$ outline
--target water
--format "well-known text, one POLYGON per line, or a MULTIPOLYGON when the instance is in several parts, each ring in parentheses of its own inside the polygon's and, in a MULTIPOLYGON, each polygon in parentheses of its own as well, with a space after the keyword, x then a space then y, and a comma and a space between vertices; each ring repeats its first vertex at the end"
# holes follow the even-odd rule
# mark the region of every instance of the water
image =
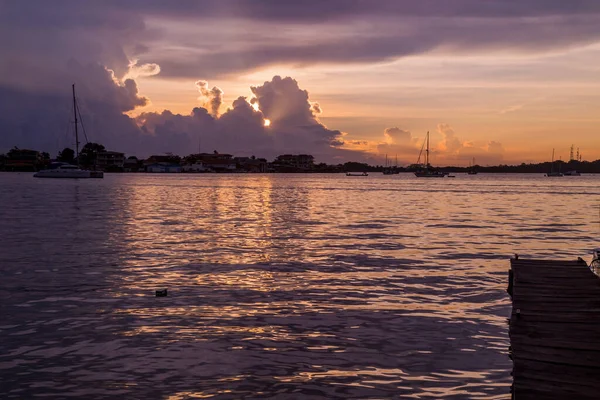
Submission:
POLYGON ((433 398, 508 399, 512 364, 508 356, 507 318, 511 306, 505 291, 509 256, 515 254, 562 258, 586 257, 598 245, 600 177, 543 178, 539 175, 459 175, 454 179, 417 179, 410 175, 350 177, 339 175, 185 175, 107 174, 104 180, 36 180, 29 174, 0 174, 0 261, 2 276, 0 291, 0 395, 1 399, 47 397, 70 398, 234 398, 433 398), (168 287, 169 297, 155 298, 154 291, 168 287))

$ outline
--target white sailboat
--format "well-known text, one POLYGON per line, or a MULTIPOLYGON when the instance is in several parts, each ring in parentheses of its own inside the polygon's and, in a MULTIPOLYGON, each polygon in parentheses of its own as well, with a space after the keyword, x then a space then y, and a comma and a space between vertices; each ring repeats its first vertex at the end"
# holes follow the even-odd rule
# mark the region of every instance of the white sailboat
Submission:
POLYGON ((421 170, 414 172, 415 176, 419 177, 434 178, 442 178, 448 174, 435 170, 433 170, 429 162, 429 132, 428 130, 426 138, 421 149, 417 163, 421 165, 421 170), (426 145, 425 158, 425 162, 422 164, 420 164, 421 157, 425 143, 426 145))
MULTIPOLYGON (((52 163, 50 169, 39 171, 32 176, 42 178, 69 178, 74 179, 97 178, 103 178, 103 171, 92 171, 81 169, 79 166, 66 163, 52 163)), ((73 106, 75 122, 75 132, 76 154, 76 158, 79 164, 79 151, 78 128, 78 118, 77 120, 78 110, 75 92, 75 84, 72 85, 73 101, 73 106)))

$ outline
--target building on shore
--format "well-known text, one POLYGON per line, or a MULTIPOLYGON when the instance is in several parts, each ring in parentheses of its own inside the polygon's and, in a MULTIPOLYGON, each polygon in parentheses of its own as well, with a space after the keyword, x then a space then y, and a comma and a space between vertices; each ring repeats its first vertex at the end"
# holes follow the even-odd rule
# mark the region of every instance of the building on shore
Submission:
POLYGON ((120 152, 110 151, 102 151, 97 153, 96 162, 96 168, 103 171, 111 171, 109 170, 118 171, 122 171, 124 167, 125 159, 125 154, 120 152))
POLYGON ((123 168, 124 172, 137 172, 141 170, 143 170, 143 162, 138 159, 138 158, 134 156, 130 156, 124 161, 123 168))
POLYGON ((146 166, 145 168, 147 173, 178 173, 182 171, 180 164, 174 164, 166 162, 157 162, 159 163, 154 163, 146 166))
POLYGON ((34 150, 13 148, 9 151, 4 160, 4 168, 9 171, 36 171, 43 167, 45 162, 43 155, 38 151, 34 150))
POLYGON ((314 158, 312 155, 302 154, 297 155, 289 154, 285 154, 277 157, 271 164, 271 169, 275 172, 308 172, 314 170, 314 158))
POLYGON ((209 172, 209 170, 204 164, 202 161, 189 161, 185 163, 184 163, 181 167, 182 172, 192 173, 196 173, 209 172))
POLYGON ((233 159, 236 165, 236 169, 241 172, 258 173, 262 173, 267 172, 267 166, 268 164, 266 159, 262 158, 257 158, 253 156, 251 157, 236 157, 233 159))
POLYGON ((185 165, 189 166, 185 169, 202 169, 196 172, 234 172, 236 169, 236 163, 231 154, 219 153, 216 150, 212 153, 204 153, 192 154, 184 158, 185 165))

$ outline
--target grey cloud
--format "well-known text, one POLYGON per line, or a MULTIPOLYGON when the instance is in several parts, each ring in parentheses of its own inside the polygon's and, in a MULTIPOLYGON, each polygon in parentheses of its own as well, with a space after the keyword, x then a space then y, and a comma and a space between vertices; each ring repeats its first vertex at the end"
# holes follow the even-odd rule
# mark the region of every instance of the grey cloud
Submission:
POLYGON ((0 3, 0 51, 11 56, 0 63, 0 82, 8 83, 16 77, 34 79, 62 67, 70 57, 84 63, 99 62, 114 70, 120 78, 127 70, 130 57, 138 57, 142 64, 158 63, 164 76, 192 78, 201 75, 209 78, 229 75, 279 63, 298 65, 345 62, 358 63, 389 60, 434 51, 454 54, 501 50, 537 52, 588 44, 600 41, 600 2, 593 0, 566 1, 560 0, 430 0, 412 1, 384 0, 380 1, 344 0, 289 2, 270 0, 178 1, 138 0, 87 2, 73 0, 45 1, 6 1, 0 3), (176 21, 188 21, 184 32, 173 32, 183 29, 176 21), (176 49, 169 45, 169 41, 178 42, 176 49))

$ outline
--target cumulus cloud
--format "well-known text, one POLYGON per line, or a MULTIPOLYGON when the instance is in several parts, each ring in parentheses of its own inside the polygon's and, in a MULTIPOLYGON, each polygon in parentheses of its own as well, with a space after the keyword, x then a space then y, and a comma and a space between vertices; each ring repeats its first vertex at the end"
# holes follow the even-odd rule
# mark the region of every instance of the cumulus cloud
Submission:
MULTIPOLYGON (((144 113, 138 116, 136 121, 151 143, 159 144, 170 151, 182 154, 200 146, 203 151, 219 150, 241 155, 250 155, 254 154, 272 158, 282 153, 311 153, 321 160, 330 160, 350 154, 338 148, 344 144, 343 135, 338 131, 330 130, 316 120, 307 91, 300 89, 297 81, 289 77, 283 78, 275 76, 272 80, 251 88, 254 97, 249 100, 244 97, 238 97, 227 111, 219 116, 200 107, 194 109, 191 115, 179 115, 166 111, 162 113, 144 113), (265 118, 272 122, 267 128, 264 123, 265 118)), ((205 80, 196 85, 210 95, 215 92, 209 90, 205 80)))
POLYGON ((489 141, 486 148, 489 153, 501 154, 504 153, 504 149, 502 144, 500 142, 494 141, 489 141))
POLYGON ((224 93, 219 87, 215 86, 210 89, 207 81, 202 80, 198 80, 195 84, 201 94, 199 98, 203 103, 210 111, 213 116, 218 116, 220 107, 222 103, 224 93))
POLYGON ((385 141, 390 144, 395 143, 407 143, 412 141, 412 136, 411 132, 403 130, 397 127, 393 127, 389 128, 385 128, 384 133, 385 141))
POLYGON ((457 138, 453 129, 447 124, 437 124, 437 130, 442 136, 442 140, 438 146, 439 150, 452 153, 457 151, 463 147, 463 143, 457 138))
POLYGON ((317 116, 318 115, 322 113, 322 109, 319 103, 315 102, 311 104, 311 108, 313 115, 317 116))
POLYGON ((279 147, 294 152, 302 151, 302 146, 328 146, 339 147, 343 145, 342 133, 337 130, 330 130, 318 121, 314 113, 307 91, 299 88, 297 81, 290 77, 283 78, 276 76, 270 81, 266 81, 263 85, 251 87, 255 102, 262 113, 271 122, 269 130, 276 133, 275 136, 278 141, 279 147))
POLYGON ((503 145, 499 142, 493 140, 484 145, 475 143, 471 141, 463 141, 458 137, 453 128, 449 125, 441 122, 437 127, 437 132, 442 136, 442 140, 439 142, 436 150, 439 157, 444 159, 448 163, 453 163, 464 164, 468 161, 469 162, 475 157, 478 163, 485 164, 491 164, 498 163, 503 160, 504 150, 503 145))

